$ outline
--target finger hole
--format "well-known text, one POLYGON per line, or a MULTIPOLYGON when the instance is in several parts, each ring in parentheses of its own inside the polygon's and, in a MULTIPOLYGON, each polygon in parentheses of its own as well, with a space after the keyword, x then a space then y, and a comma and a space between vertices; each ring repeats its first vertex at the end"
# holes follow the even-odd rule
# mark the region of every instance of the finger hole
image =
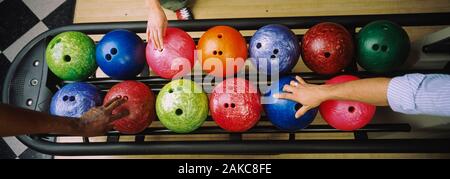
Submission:
POLYGON ((179 116, 183 114, 183 110, 181 109, 176 109, 175 113, 177 113, 175 114, 179 116))
POLYGON ((353 113, 355 112, 355 107, 354 106, 350 106, 349 108, 348 106, 348 112, 353 113))
POLYGON ((299 103, 295 103, 297 104, 294 106, 295 111, 298 111, 300 108, 301 110, 301 108, 303 105, 299 103))

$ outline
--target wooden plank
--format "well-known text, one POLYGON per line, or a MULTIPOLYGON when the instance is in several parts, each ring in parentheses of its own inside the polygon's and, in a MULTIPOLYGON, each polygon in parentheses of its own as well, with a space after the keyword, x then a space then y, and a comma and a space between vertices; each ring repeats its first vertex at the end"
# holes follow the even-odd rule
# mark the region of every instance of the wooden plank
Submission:
MULTIPOLYGON (((313 16, 336 15, 369 14, 400 13, 416 13, 439 12, 450 12, 450 0, 430 0, 426 1, 420 0, 341 0, 337 1, 333 0, 281 0, 277 1, 269 0, 248 0, 244 1, 240 0, 196 0, 192 7, 193 15, 198 19, 225 18, 254 17, 274 17, 297 16, 313 16)), ((127 0, 77 0, 74 22, 78 23, 89 22, 135 21, 146 20, 148 11, 144 0, 135 0, 131 1, 127 0)), ((169 19, 176 19, 175 13, 165 10, 169 19)))

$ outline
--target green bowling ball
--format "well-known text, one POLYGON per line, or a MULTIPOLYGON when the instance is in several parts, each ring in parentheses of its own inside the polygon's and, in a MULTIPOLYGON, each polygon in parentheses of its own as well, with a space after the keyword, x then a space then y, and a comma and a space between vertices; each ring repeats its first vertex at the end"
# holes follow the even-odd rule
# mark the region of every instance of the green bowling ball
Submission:
POLYGON ((96 71, 97 67, 95 56, 95 45, 92 39, 88 36, 83 33, 79 32, 70 31, 68 32, 64 32, 56 36, 51 40, 46 49, 46 59, 49 69, 58 77, 64 80, 73 81, 80 81, 85 79, 92 75, 96 71))
POLYGON ((410 41, 408 35, 402 27, 392 22, 384 20, 378 20, 370 23, 361 29, 356 38, 357 44, 357 59, 360 66, 370 72, 381 73, 392 71, 401 66, 406 60, 408 56, 410 48, 410 41))
POLYGON ((192 81, 180 79, 182 80, 174 80, 163 87, 159 93, 156 100, 156 109, 157 115, 162 124, 173 132, 180 133, 188 133, 193 131, 200 127, 206 119, 208 114, 208 99, 206 94, 202 90, 201 86, 192 81))

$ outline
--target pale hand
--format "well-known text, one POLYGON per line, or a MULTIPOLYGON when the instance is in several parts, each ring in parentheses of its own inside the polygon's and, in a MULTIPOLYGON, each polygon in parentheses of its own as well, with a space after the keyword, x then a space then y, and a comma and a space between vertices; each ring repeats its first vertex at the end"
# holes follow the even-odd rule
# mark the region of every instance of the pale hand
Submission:
POLYGON ((165 35, 167 26, 168 24, 167 18, 162 8, 158 6, 159 7, 153 8, 151 9, 148 16, 147 31, 147 36, 149 43, 153 43, 153 46, 157 49, 161 51, 164 47, 163 46, 163 39, 165 35))
POLYGON ((291 81, 289 85, 285 85, 283 88, 284 93, 275 94, 274 97, 277 98, 286 99, 294 101, 302 104, 302 107, 296 112, 295 117, 298 118, 304 115, 308 111, 318 106, 327 99, 327 90, 328 85, 321 85, 309 84, 304 81, 300 76, 296 76, 296 81, 291 81))

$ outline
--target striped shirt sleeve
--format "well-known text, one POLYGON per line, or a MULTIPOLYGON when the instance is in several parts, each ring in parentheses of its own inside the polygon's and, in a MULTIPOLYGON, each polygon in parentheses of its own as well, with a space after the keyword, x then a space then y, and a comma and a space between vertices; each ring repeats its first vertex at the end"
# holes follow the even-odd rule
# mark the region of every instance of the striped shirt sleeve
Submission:
POLYGON ((389 105, 394 111, 407 114, 420 114, 440 116, 450 116, 450 75, 436 74, 431 74, 427 75, 421 74, 408 74, 403 76, 393 78, 389 83, 387 95, 389 105))

